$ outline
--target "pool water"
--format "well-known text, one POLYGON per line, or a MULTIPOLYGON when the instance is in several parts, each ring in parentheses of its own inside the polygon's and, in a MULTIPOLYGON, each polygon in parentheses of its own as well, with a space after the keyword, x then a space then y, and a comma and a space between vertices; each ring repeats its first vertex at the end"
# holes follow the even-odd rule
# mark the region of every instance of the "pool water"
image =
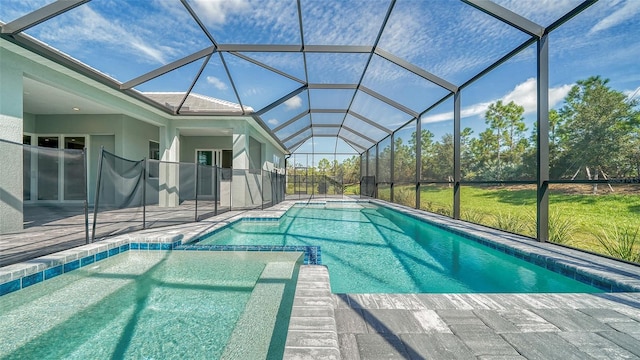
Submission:
POLYGON ((283 352, 300 254, 195 252, 188 251, 130 251, 4 296, 0 300, 0 359, 88 359, 125 358, 129 359, 200 358, 212 359, 229 358, 281 358, 283 352), (246 345, 246 335, 253 340, 246 345))
POLYGON ((488 293, 601 292, 601 290, 485 246, 474 241, 387 208, 365 203, 327 203, 327 206, 294 206, 277 222, 238 222, 200 241, 201 244, 244 245, 315 245, 321 247, 323 264, 329 269, 332 292, 337 293, 488 293))

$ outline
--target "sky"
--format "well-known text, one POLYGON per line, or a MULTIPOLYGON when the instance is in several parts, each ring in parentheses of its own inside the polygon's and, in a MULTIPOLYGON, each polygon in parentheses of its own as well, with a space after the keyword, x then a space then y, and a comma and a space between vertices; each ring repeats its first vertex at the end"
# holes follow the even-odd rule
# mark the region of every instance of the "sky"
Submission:
MULTIPOLYGON (((362 78, 362 85, 403 106, 407 112, 387 105, 365 93, 348 90, 315 90, 303 91, 261 117, 282 140, 310 124, 342 122, 373 140, 380 140, 385 132, 365 124, 356 117, 315 112, 286 127, 281 125, 309 109, 346 109, 350 104, 352 110, 391 130, 396 130, 449 92, 377 55, 373 56, 367 67, 368 54, 306 53, 286 53, 215 53, 210 57, 192 91, 259 110, 297 89, 305 83, 355 84, 362 78), (243 59, 249 57, 289 75, 283 76, 243 59), (233 85, 227 74, 227 68, 233 79, 233 85)), ((178 0, 117 1, 113 0, 94 0, 29 29, 25 32, 120 82, 125 82, 212 45, 210 40, 178 0)), ((398 0, 379 39, 378 48, 458 86, 528 39, 526 34, 458 1, 398 0)), ((187 0, 218 44, 255 44, 300 45, 303 39, 306 45, 373 45, 389 5, 389 0, 330 1, 318 0, 301 0, 302 35, 295 0, 187 0)), ((560 108, 564 98, 576 81, 595 75, 610 79, 609 86, 630 96, 640 89, 640 42, 636 39, 640 29, 640 0, 601 0, 550 34, 550 108, 560 108)), ((499 100, 516 102, 525 108, 525 119, 531 131, 536 115, 536 49, 534 44, 461 91, 462 127, 471 127, 476 135, 485 129, 483 116, 489 104, 499 100)), ((493 0, 498 4, 543 26, 547 26, 582 2, 578 0, 493 0)), ((202 59, 136 87, 140 91, 187 91, 206 60, 202 59)), ((452 131, 452 101, 448 100, 422 116, 422 124, 436 134, 436 139, 452 131)), ((0 20, 7 23, 52 1, 47 0, 2 0, 0 20)), ((298 152, 355 152, 353 148, 334 138, 319 137, 302 145, 298 152)), ((285 141, 291 146, 310 134, 310 130, 285 141)), ((345 137, 352 138, 366 148, 372 144, 345 131, 345 137)), ((317 128, 319 133, 332 134, 333 128, 317 128)))

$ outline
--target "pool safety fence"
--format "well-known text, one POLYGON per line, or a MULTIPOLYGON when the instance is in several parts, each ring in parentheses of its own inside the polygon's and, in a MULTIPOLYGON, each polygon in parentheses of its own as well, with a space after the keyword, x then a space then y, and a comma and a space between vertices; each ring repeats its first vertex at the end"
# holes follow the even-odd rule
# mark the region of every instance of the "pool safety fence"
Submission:
POLYGON ((25 135, 27 145, 0 139, 0 267, 68 249, 112 236, 138 230, 199 221, 230 210, 264 208, 272 206, 284 200, 285 175, 274 171, 231 169, 192 163, 174 163, 148 159, 134 160, 122 158, 101 149, 91 154, 92 166, 87 165, 88 153, 82 142, 70 137, 35 137, 31 140, 25 135))
POLYGON ((87 152, 82 143, 76 138, 43 136, 38 137, 24 136, 25 145, 0 139, 0 266, 6 265, 84 244, 89 241, 88 196, 87 181, 87 152), (29 145, 33 142, 38 145, 29 145))
POLYGON ((92 241, 106 237, 138 230, 200 221, 230 210, 266 208, 274 205, 284 200, 284 176, 274 171, 248 169, 231 169, 194 163, 179 163, 145 159, 141 160, 131 160, 116 156, 103 149, 101 153, 96 189, 92 230, 92 241))

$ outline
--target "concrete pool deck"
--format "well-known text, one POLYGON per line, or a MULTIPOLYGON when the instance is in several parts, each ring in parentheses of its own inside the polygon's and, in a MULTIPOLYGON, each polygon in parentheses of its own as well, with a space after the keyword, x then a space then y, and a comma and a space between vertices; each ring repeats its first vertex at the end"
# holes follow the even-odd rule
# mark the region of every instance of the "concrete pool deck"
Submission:
MULTIPOLYGON (((325 266, 302 265, 300 269, 285 351, 285 359, 539 359, 640 358, 640 293, 624 292, 591 294, 331 294, 329 280, 331 275, 325 266)), ((583 281, 595 281, 597 285, 616 291, 627 289, 640 289, 640 267, 511 234, 384 202, 380 203, 405 213, 454 230, 482 238, 485 245, 583 281)), ((0 268, 0 284, 12 279, 29 275, 63 259, 75 259, 125 243, 140 242, 168 244, 177 242, 189 243, 206 234, 241 218, 279 217, 297 201, 286 201, 267 210, 232 211, 199 222, 130 233, 29 261, 0 268)))

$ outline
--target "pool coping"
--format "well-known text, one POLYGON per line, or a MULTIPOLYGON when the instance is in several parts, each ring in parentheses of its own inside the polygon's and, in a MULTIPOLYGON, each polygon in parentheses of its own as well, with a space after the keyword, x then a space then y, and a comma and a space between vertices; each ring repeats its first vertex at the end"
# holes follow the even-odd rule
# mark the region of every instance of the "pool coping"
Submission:
POLYGON ((93 263, 128 250, 169 250, 212 251, 299 251, 305 253, 305 264, 321 264, 321 247, 197 245, 202 238, 218 232, 239 221, 278 221, 290 208, 299 204, 316 205, 324 205, 328 203, 370 203, 389 208, 479 243, 485 246, 553 271, 608 292, 640 292, 640 267, 600 256, 548 243, 537 242, 533 239, 419 210, 375 199, 351 199, 345 200, 336 199, 323 201, 286 201, 266 210, 235 211, 203 222, 165 228, 150 229, 105 239, 101 241, 0 268, 0 296, 13 292, 59 275, 93 263))

